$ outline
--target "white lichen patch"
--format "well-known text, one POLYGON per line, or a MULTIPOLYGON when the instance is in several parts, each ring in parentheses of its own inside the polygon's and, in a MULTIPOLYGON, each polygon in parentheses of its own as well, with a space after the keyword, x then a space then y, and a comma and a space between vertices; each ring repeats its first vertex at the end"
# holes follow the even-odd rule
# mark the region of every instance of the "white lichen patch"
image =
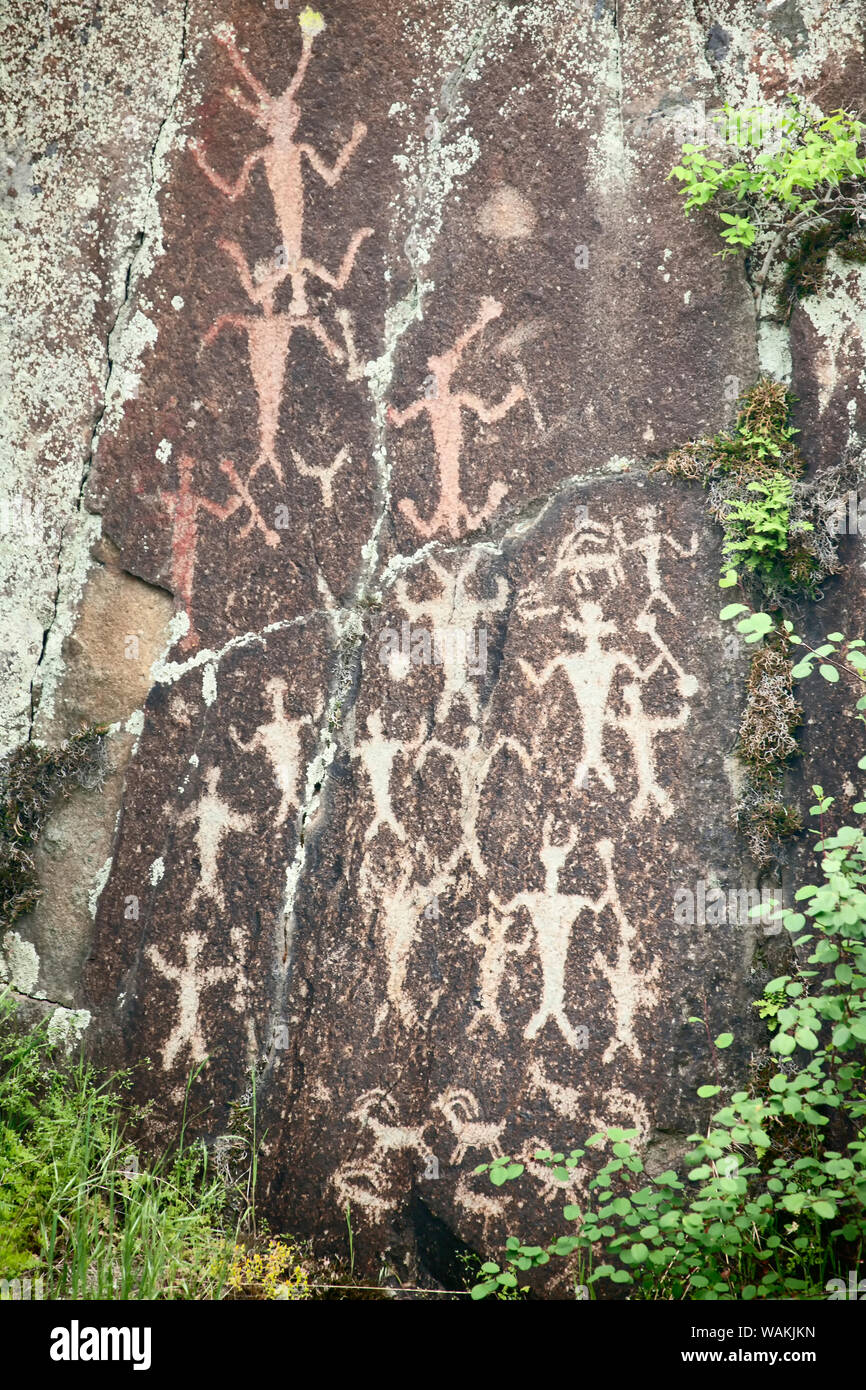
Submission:
POLYGON ((838 385, 844 382, 849 389, 856 383, 866 391, 866 266, 841 261, 834 250, 828 257, 825 279, 819 294, 805 298, 801 303, 821 342, 815 364, 819 385, 819 410, 824 411, 838 385))
POLYGON ((212 706, 217 697, 217 682, 216 667, 214 663, 210 662, 204 668, 202 679, 202 697, 206 706, 212 706))
POLYGON ((165 872, 165 866, 164 859, 160 856, 155 859, 151 865, 149 873, 149 878, 151 885, 156 886, 162 879, 165 872))
POLYGON ((3 938, 0 953, 0 979, 18 992, 33 997, 38 997, 37 990, 40 963, 38 954, 32 943, 23 939, 17 931, 9 930, 3 938))
POLYGON ((91 437, 102 408, 109 367, 108 337, 126 294, 127 276, 141 233, 155 214, 153 145, 177 89, 184 0, 173 0, 158 11, 120 0, 98 16, 84 15, 75 0, 53 0, 49 14, 39 5, 0 14, 0 40, 4 56, 4 147, 14 155, 16 198, 0 198, 0 355, 4 363, 0 473, 11 497, 31 505, 40 520, 35 527, 0 530, 0 589, 4 594, 0 624, 0 647, 7 654, 0 704, 0 751, 7 751, 27 737, 31 712, 30 689, 37 668, 43 709, 49 716, 63 639, 70 631, 99 520, 78 509, 91 451, 91 437), (51 631, 43 654, 44 632, 51 631))
POLYGON ((95 919, 100 896, 108 880, 112 864, 112 857, 109 856, 95 876, 93 881, 93 885, 88 897, 88 904, 91 917, 95 919))
POLYGON ((47 1024, 46 1034, 49 1045, 53 1047, 62 1047, 67 1056, 80 1040, 92 1020, 92 1016, 87 1009, 73 1010, 60 1006, 55 1009, 47 1024))
POLYGON ((124 727, 125 731, 137 737, 141 734, 144 728, 145 719, 143 710, 136 710, 128 719, 124 727))

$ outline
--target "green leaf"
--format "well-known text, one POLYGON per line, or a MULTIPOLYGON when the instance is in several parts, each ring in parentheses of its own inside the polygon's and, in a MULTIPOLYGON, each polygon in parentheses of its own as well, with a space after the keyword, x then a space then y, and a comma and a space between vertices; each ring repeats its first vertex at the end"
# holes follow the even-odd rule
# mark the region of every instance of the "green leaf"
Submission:
POLYGON ((727 1032, 723 1032, 716 1037, 713 1044, 720 1049, 724 1049, 730 1046, 734 1040, 734 1035, 727 1032))
POLYGON ((836 667, 826 664, 819 664, 819 672, 825 680, 831 683, 836 683, 839 679, 839 673, 836 667))
POLYGON ((698 1088, 697 1092, 698 1098, 705 1099, 716 1095, 720 1092, 721 1087, 717 1085, 703 1085, 698 1088))
POLYGON ((728 620, 740 613, 748 611, 746 605, 742 604, 730 604, 721 610, 719 617, 722 620, 728 620))

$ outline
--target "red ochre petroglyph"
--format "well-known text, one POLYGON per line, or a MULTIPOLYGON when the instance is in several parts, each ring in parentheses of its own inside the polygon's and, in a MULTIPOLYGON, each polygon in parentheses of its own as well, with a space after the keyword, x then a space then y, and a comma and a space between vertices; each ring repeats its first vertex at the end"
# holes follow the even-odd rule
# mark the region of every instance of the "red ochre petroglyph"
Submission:
POLYGON ((282 240, 277 255, 256 282, 239 243, 226 239, 219 244, 234 263, 246 294, 260 314, 219 316, 204 338, 207 345, 228 325, 246 333, 250 366, 259 404, 259 452, 249 476, 250 483, 262 466, 270 466, 281 483, 283 479, 282 466, 276 454, 276 437, 291 337, 297 327, 311 332, 336 362, 349 360, 350 376, 358 376, 351 336, 350 319, 345 312, 337 314, 346 343, 346 350, 331 338, 319 319, 309 312, 306 296, 306 279, 310 275, 338 291, 346 287, 360 245, 374 230, 365 226, 354 233, 336 274, 303 254, 304 194, 302 156, 330 188, 336 186, 367 128, 358 121, 332 167, 326 164, 312 145, 295 139, 302 110, 296 97, 309 65, 314 38, 325 25, 321 17, 308 10, 301 13, 302 53, 294 76, 282 95, 273 96, 253 74, 238 48, 233 28, 221 25, 215 33, 235 69, 254 97, 252 101, 236 88, 227 89, 228 97, 266 132, 269 140, 246 157, 234 182, 220 176, 206 160, 200 141, 190 141, 189 147, 197 164, 213 186, 233 202, 246 191, 253 168, 261 163, 269 187, 282 240), (288 309, 275 312, 274 292, 288 278, 293 292, 288 309))
POLYGON ((468 391, 452 392, 450 383, 466 348, 488 323, 502 313, 502 305, 493 298, 484 296, 477 317, 447 352, 428 358, 432 389, 430 395, 424 396, 401 412, 389 407, 388 421, 399 428, 424 413, 428 415, 439 469, 439 503, 431 518, 425 521, 418 516, 414 502, 403 497, 397 506, 419 533, 428 538, 443 529, 455 539, 464 527, 475 529, 494 512, 508 491, 507 486, 499 481, 490 485, 485 506, 473 514, 462 499, 460 479, 460 458, 463 442, 462 412, 469 409, 486 425, 503 419, 515 405, 527 397, 523 386, 514 385, 497 405, 488 406, 479 397, 468 391))

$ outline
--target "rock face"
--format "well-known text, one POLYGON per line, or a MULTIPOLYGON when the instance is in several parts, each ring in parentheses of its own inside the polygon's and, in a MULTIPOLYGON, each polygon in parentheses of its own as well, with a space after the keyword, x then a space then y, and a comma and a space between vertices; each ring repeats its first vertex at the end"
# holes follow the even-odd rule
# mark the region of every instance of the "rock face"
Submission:
MULTIPOLYGON (((740 265, 719 259, 711 219, 684 220, 667 174, 685 137, 721 99, 771 103, 795 88, 831 107, 858 104, 862 18, 828 16, 823 6, 528 3, 297 6, 163 5, 157 61, 142 56, 135 82, 153 85, 134 167, 112 148, 141 208, 120 301, 99 312, 110 328, 97 409, 75 397, 88 445, 64 474, 48 451, 21 478, 51 478, 78 546, 73 558, 61 526, 54 616, 39 617, 16 661, 43 701, 12 700, 9 740, 65 737, 81 719, 113 723, 113 779, 103 802, 71 802, 45 856, 46 901, 17 929, 42 957, 35 993, 91 1011, 94 1054, 118 1064, 154 1059, 137 1083, 170 1128, 192 1068, 202 1061, 203 1132, 215 1139, 256 1069, 266 1210, 273 1224, 337 1243, 350 1206, 362 1260, 381 1255, 442 1280, 460 1243, 485 1251, 507 1230, 557 1221, 563 1188, 497 1194, 470 1177, 489 1156, 579 1140, 606 1123, 635 1124, 660 1161, 695 1124, 692 1095, 709 1068, 705 1032, 736 1021, 747 1047, 752 979, 780 948, 741 913, 720 923, 678 910, 706 884, 741 893, 760 886, 730 823, 738 773, 732 758, 748 654, 717 620, 719 545, 700 494, 648 470, 669 447, 731 421, 737 395, 764 369, 786 374, 793 358, 785 331, 760 325, 740 265), (64 903, 90 895, 96 923, 78 912, 64 933, 64 903), (76 883, 69 863, 78 833, 92 846, 76 883)), ((793 363, 805 454, 864 426, 863 342, 837 305, 866 303, 863 268, 838 264, 820 305, 794 312, 793 363)), ((111 179, 92 185, 96 207, 111 206, 111 179)), ((141 7, 116 6, 131 28, 141 7)))

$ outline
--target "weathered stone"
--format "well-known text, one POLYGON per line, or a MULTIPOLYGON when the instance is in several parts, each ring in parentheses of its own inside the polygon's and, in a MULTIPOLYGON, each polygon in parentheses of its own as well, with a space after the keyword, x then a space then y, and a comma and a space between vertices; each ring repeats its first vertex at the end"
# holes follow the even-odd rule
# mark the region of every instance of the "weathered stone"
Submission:
MULTIPOLYGON (((496 1192, 470 1175, 491 1154, 580 1141, 604 1123, 634 1123, 661 1168, 695 1124, 693 1092, 711 1068, 706 1030, 738 1032, 724 1065, 742 1075, 754 1023, 751 994, 788 947, 749 918, 744 894, 762 887, 731 822, 742 773, 733 755, 750 650, 718 618, 719 542, 700 491, 648 471, 668 448, 731 423, 737 397, 763 370, 793 381, 803 450, 811 465, 830 463, 863 433, 862 269, 831 258, 821 295, 796 307, 789 332, 767 299, 759 318, 741 263, 717 256, 718 230, 698 213, 686 222, 668 172, 684 139, 703 138, 721 102, 774 104, 795 89, 825 106, 858 104, 863 18, 817 5, 611 6, 548 2, 301 8, 203 2, 161 14, 156 56, 133 60, 148 119, 132 165, 123 146, 99 145, 95 209, 137 208, 126 237, 105 234, 106 288, 92 304, 75 279, 61 333, 96 384, 63 383, 75 405, 58 437, 77 446, 62 464, 33 404, 25 478, 56 492, 58 534, 20 581, 10 625, 9 747, 28 734, 55 743, 86 722, 113 723, 107 791, 76 795, 49 826, 38 854, 46 895, 12 946, 38 970, 32 991, 92 1012, 91 1051, 116 1065, 152 1058, 135 1083, 169 1131, 199 1063, 200 1130, 215 1141, 255 1068, 264 1145, 262 1204, 273 1224, 339 1245, 350 1205, 361 1265, 386 1253, 415 1274, 452 1278, 449 1250, 493 1248, 506 1227, 544 1234, 563 1204, 560 1186, 496 1192)), ((91 182, 78 152, 59 198, 86 208, 91 182)), ((76 255, 99 256, 98 231, 71 235, 76 255)), ((780 859, 781 897, 790 892, 795 850, 780 859)), ((29 144, 9 186, 28 189, 29 144)), ((73 90, 77 69, 65 49, 62 81, 73 90)), ((44 240, 49 213, 30 215, 44 240)))

